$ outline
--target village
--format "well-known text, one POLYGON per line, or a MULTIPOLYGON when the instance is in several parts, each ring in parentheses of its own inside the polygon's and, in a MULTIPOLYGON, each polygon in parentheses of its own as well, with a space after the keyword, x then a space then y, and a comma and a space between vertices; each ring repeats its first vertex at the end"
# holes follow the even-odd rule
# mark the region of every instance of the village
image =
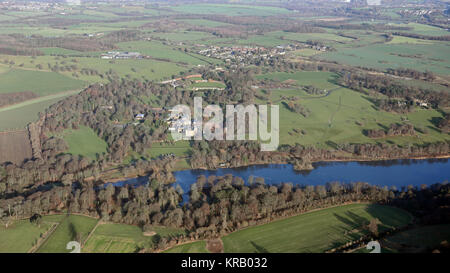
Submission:
POLYGON ((242 62, 252 60, 260 59, 267 60, 278 56, 282 56, 286 54, 286 52, 303 48, 306 46, 299 44, 291 44, 279 45, 275 47, 271 48, 256 46, 207 46, 200 44, 195 45, 201 47, 207 47, 200 50, 197 53, 204 56, 224 60, 227 62, 235 61, 233 62, 242 62))

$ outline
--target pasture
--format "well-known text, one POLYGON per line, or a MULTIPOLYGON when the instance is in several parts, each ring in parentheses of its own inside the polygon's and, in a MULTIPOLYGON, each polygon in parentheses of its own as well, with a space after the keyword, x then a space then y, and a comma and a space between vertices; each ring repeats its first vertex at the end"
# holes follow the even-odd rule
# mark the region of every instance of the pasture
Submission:
POLYGON ((130 225, 111 223, 105 223, 99 225, 93 234, 86 243, 83 248, 83 252, 100 253, 128 253, 135 252, 140 249, 150 247, 153 245, 156 235, 163 237, 172 236, 184 233, 183 230, 179 229, 160 227, 155 226, 153 229, 155 235, 147 235, 143 233, 142 229, 136 226, 130 225))
POLYGON ((36 243, 47 230, 49 230, 52 224, 48 222, 44 221, 39 226, 30 222, 27 218, 26 220, 16 220, 6 229, 4 225, 0 225, 0 253, 25 253, 29 251, 36 243))
POLYGON ((65 130, 62 134, 63 139, 67 142, 69 148, 67 152, 71 154, 77 155, 81 155, 87 157, 91 159, 95 159, 97 154, 106 153, 107 145, 102 139, 98 137, 94 131, 90 128, 85 126, 80 126, 80 128, 76 130, 68 129, 70 130, 65 130))
POLYGON ((29 123, 35 121, 38 117, 38 113, 44 112, 46 108, 62 99, 63 98, 80 92, 76 90, 77 91, 72 91, 55 94, 30 100, 9 106, 0 108, 0 131, 12 129, 22 129, 29 123))
POLYGON ((373 218, 377 218, 383 223, 379 226, 379 230, 406 225, 411 219, 409 215, 405 211, 395 208, 386 206, 363 204, 352 204, 315 211, 257 226, 250 227, 230 234, 223 237, 222 239, 226 253, 237 253, 241 252, 252 253, 312 253, 323 252, 357 238, 368 232, 363 227, 373 218))
POLYGON ((164 251, 164 253, 209 253, 206 248, 206 241, 196 241, 196 242, 179 245, 164 251))
POLYGON ((175 11, 180 13, 199 14, 226 14, 230 16, 267 16, 292 13, 288 10, 283 8, 263 6, 257 6, 234 4, 208 4, 196 4, 182 5, 171 7, 171 9, 175 11))
POLYGON ((66 76, 53 72, 48 72, 14 69, 8 71, 0 74, 0 93, 13 93, 17 92, 30 91, 40 96, 44 96, 71 90, 80 89, 86 85, 86 83, 82 81, 70 78, 66 76), (50 86, 49 83, 53 83, 50 86))
POLYGON ((67 253, 71 251, 66 249, 67 243, 71 241, 77 241, 81 243, 85 241, 88 235, 94 227, 98 220, 90 217, 75 215, 69 215, 62 217, 59 215, 55 217, 62 220, 61 221, 56 229, 44 243, 40 247, 37 252, 42 253, 67 253))
POLYGON ((191 152, 191 148, 189 142, 190 141, 177 141, 172 144, 170 143, 152 143, 152 147, 149 150, 150 156, 153 158, 157 157, 164 154, 170 154, 172 153, 179 157, 183 157, 187 156, 191 152))
POLYGON ((174 49, 171 47, 155 41, 136 41, 132 42, 119 43, 118 45, 122 50, 129 51, 136 51, 149 56, 160 59, 167 59, 173 62, 191 64, 191 65, 208 64, 201 59, 192 56, 187 54, 180 50, 174 49))
MULTIPOLYGON (((446 224, 441 225, 423 226, 400 232, 385 238, 380 241, 381 249, 381 253, 406 253, 404 252, 412 253, 417 252, 430 251, 439 246, 442 241, 450 241, 450 225, 446 224)), ((371 252, 364 247, 354 252, 361 253, 366 253, 371 252)))
POLYGON ((450 62, 450 56, 448 53, 448 47, 445 43, 435 42, 432 44, 404 43, 377 44, 356 48, 346 47, 348 48, 341 48, 334 52, 327 52, 313 57, 321 60, 334 61, 340 63, 355 66, 360 66, 381 69, 394 68, 409 68, 424 72, 428 71, 447 76, 450 72, 449 66, 450 62))

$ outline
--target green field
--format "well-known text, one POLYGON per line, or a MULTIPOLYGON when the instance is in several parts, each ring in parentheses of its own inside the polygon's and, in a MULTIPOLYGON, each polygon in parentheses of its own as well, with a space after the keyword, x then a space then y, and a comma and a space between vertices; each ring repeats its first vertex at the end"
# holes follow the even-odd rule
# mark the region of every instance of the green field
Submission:
POLYGON ((282 8, 263 6, 240 5, 234 4, 190 4, 188 5, 181 5, 171 8, 172 10, 183 13, 200 14, 226 14, 230 16, 243 16, 247 15, 262 16, 266 16, 291 13, 286 9, 282 8))
MULTIPOLYGON (((393 207, 370 204, 351 204, 310 212, 265 224, 246 228, 232 233, 221 238, 223 242, 225 253, 320 253, 358 238, 368 232, 364 227, 372 218, 378 218, 381 222, 378 227, 380 232, 389 228, 404 226, 412 220, 411 216, 405 211, 393 207)), ((206 253, 206 241, 198 241, 197 242, 180 245, 165 251, 175 253, 206 253)))
POLYGON ((314 57, 320 60, 336 61, 343 64, 381 69, 394 68, 409 68, 420 71, 431 71, 437 74, 446 75, 450 74, 450 56, 448 53, 448 45, 444 43, 436 42, 432 44, 421 44, 417 43, 402 43, 376 44, 363 47, 353 48, 351 47, 341 48, 336 51, 323 53, 314 57))
POLYGON ((24 128, 27 124, 34 121, 38 119, 38 112, 44 112, 46 108, 55 103, 61 100, 63 98, 80 92, 76 90, 67 92, 55 94, 30 100, 10 106, 0 108, 0 131, 10 129, 20 129, 24 128))
POLYGON ((190 141, 177 141, 173 143, 175 144, 165 143, 153 143, 151 148, 150 149, 150 153, 151 157, 158 157, 159 155, 172 153, 180 157, 186 156, 190 153, 191 149, 189 142, 190 141))
POLYGON ((44 221, 39 225, 33 224, 28 220, 20 220, 16 221, 6 229, 4 225, 0 225, 0 253, 24 253, 30 250, 34 245, 40 237, 43 234, 51 227, 50 223, 44 221))
POLYGON ((85 126, 80 126, 80 128, 76 130, 66 130, 63 134, 63 138, 67 143, 69 147, 68 153, 76 155, 81 155, 87 157, 91 159, 95 159, 97 154, 106 153, 107 144, 103 140, 98 137, 92 129, 85 126))
POLYGON ((192 65, 207 64, 206 62, 198 58, 193 57, 179 50, 174 49, 161 43, 154 41, 137 41, 133 42, 118 43, 118 46, 122 49, 128 51, 136 51, 142 54, 151 56, 155 58, 163 59, 167 59, 176 62, 180 62, 190 64, 192 65))
POLYGON ((172 248, 164 252, 165 253, 209 253, 206 248, 206 242, 204 241, 198 241, 196 242, 183 244, 172 248))
POLYGON ((17 92, 30 91, 40 96, 44 96, 71 90, 80 89, 86 85, 86 83, 82 81, 70 78, 66 76, 53 72, 46 72, 25 70, 15 69, 0 74, 0 93, 13 93, 17 92), (49 83, 53 83, 50 86, 49 83))
MULTIPOLYGON (((446 225, 439 225, 419 227, 412 229, 400 232, 394 235, 387 237, 380 241, 381 249, 382 253, 414 252, 429 251, 436 247, 443 241, 450 241, 450 225, 446 225)), ((355 252, 363 253, 371 252, 363 247, 355 252)))
MULTIPOLYGON (((99 225, 92 236, 86 243, 83 249, 83 252, 105 253, 131 253, 143 248, 147 248, 153 245, 154 236, 146 236, 139 227, 130 225, 106 223, 99 225)), ((154 227, 153 230, 157 234, 162 237, 172 236, 184 233, 179 229, 160 227, 154 227)))
POLYGON ((82 57, 75 57, 43 56, 39 56, 34 58, 26 56, 13 56, 1 55, 0 60, 6 59, 15 63, 14 68, 19 69, 20 64, 24 69, 37 71, 36 66, 40 64, 43 68, 41 72, 48 71, 48 63, 53 67, 58 64, 59 66, 74 65, 78 66, 76 71, 60 71, 58 73, 73 79, 90 83, 99 82, 107 82, 106 73, 110 71, 114 72, 120 77, 127 77, 131 79, 135 78, 141 80, 145 79, 152 80, 160 80, 169 78, 173 75, 177 75, 182 71, 186 71, 188 68, 170 62, 142 59, 132 59, 110 60, 100 58, 99 53, 84 53, 82 57), (91 69, 97 71, 99 75, 89 75, 80 73, 82 69, 91 69), (104 77, 100 77, 102 73, 104 77))
POLYGON ((90 217, 74 215, 70 215, 63 218, 60 223, 56 229, 46 241, 40 247, 37 252, 42 253, 66 253, 70 252, 66 247, 67 243, 71 241, 76 241, 83 242, 87 237, 89 233, 94 227, 98 220, 90 217))
POLYGON ((429 36, 441 36, 450 35, 450 32, 442 28, 437 27, 423 24, 415 23, 410 23, 406 24, 388 24, 394 26, 406 27, 410 27, 412 29, 410 30, 400 31, 403 32, 411 33, 429 36))
POLYGON ((402 210, 387 206, 360 204, 354 204, 325 209, 300 215, 258 226, 247 228, 230 234, 222 238, 226 253, 235 252, 244 252, 248 253, 263 252, 279 253, 292 252, 322 252, 357 238, 367 232, 360 228, 372 218, 378 218, 382 224, 378 227, 382 230, 386 228, 402 226, 408 223, 411 219, 408 213, 402 210))
POLYGON ((329 148, 326 143, 366 143, 385 142, 396 143, 401 145, 413 142, 420 143, 447 140, 450 136, 440 133, 431 121, 442 116, 437 110, 416 109, 408 114, 399 114, 377 110, 367 96, 349 89, 341 88, 334 83, 338 75, 327 72, 303 72, 289 73, 279 72, 267 74, 257 75, 258 79, 274 79, 282 82, 293 79, 298 86, 291 89, 272 89, 270 97, 272 103, 280 104, 280 144, 293 144, 312 145, 329 148), (382 129, 380 125, 388 126, 393 123, 402 123, 402 116, 418 128, 430 128, 426 134, 417 133, 419 137, 392 137, 376 140, 369 138, 363 134, 363 129, 382 129), (309 116, 305 117, 288 109, 286 105, 287 101, 281 97, 297 97, 297 103, 310 110, 309 116), (307 94, 300 86, 310 85, 323 90, 327 90, 328 94, 321 97, 307 94), (303 130, 305 134, 297 134, 294 130, 303 130))

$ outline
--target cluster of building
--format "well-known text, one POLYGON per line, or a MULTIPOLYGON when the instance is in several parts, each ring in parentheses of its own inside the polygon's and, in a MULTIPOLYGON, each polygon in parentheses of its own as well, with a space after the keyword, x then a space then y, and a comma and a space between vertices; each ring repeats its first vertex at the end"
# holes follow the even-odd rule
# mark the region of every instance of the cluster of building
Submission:
POLYGON ((138 52, 123 52, 115 51, 111 51, 104 54, 102 54, 101 57, 103 59, 136 59, 143 58, 143 56, 138 52))
POLYGON ((194 119, 190 120, 183 117, 183 116, 180 112, 178 115, 172 116, 172 115, 168 118, 166 120, 169 126, 169 131, 171 132, 175 132, 179 133, 184 137, 193 137, 197 132, 197 127, 196 125, 198 121, 194 119))
MULTIPOLYGON (((203 49, 198 51, 197 53, 204 56, 210 57, 227 61, 242 61, 250 59, 268 59, 272 58, 276 56, 285 55, 287 51, 295 50, 304 47, 297 44, 287 44, 285 45, 281 45, 271 48, 262 47, 256 46, 233 46, 229 47, 225 46, 208 46, 203 49)), ((205 46, 203 45, 196 45, 199 46, 205 46)))
POLYGON ((65 10, 66 8, 58 3, 42 2, 32 1, 28 2, 20 1, 22 2, 8 1, 3 1, 5 2, 0 2, 0 9, 8 10, 25 11, 44 11, 49 10, 53 11, 58 10, 65 10))
POLYGON ((399 12, 399 13, 405 16, 422 16, 429 15, 435 12, 434 10, 430 9, 405 9, 400 11, 399 12))

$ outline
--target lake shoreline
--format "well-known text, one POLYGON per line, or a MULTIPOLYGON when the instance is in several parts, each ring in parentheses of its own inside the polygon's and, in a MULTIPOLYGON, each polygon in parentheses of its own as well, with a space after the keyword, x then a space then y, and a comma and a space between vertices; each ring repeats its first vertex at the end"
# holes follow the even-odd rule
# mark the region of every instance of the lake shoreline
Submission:
MULTIPOLYGON (((438 156, 425 156, 409 157, 387 158, 380 159, 360 158, 355 158, 335 159, 314 161, 310 163, 315 167, 313 169, 295 170, 298 172, 310 171, 315 170, 317 166, 314 166, 321 163, 348 162, 354 162, 358 163, 369 162, 384 162, 388 161, 409 160, 422 160, 445 159, 449 159, 450 155, 442 155, 438 156)), ((286 161, 282 163, 266 163, 243 165, 235 167, 219 167, 215 169, 205 168, 199 168, 193 169, 189 168, 183 169, 179 169, 172 172, 174 173, 184 171, 216 171, 222 169, 240 169, 249 168, 255 166, 274 165, 272 164, 281 165, 291 165, 294 167, 294 165, 286 161)), ((105 184, 110 183, 115 183, 148 176, 149 175, 132 175, 134 176, 109 179, 103 183, 105 184)), ((176 181, 170 184, 176 183, 176 181)))

